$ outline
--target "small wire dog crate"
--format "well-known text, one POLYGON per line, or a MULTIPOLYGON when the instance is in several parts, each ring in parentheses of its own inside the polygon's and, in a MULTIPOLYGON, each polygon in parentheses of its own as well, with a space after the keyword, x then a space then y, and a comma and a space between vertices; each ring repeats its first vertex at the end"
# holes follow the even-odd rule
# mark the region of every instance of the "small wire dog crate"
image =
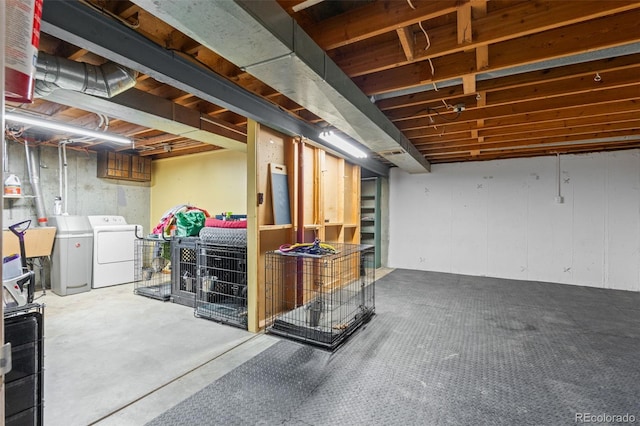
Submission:
POLYGON ((265 287, 267 332, 317 345, 332 350, 336 348, 361 325, 370 319, 375 310, 375 247, 370 245, 344 244, 330 244, 336 252, 331 254, 285 253, 278 250, 265 253, 265 287))
POLYGON ((171 275, 167 268, 170 262, 170 243, 167 241, 149 238, 135 240, 134 269, 134 293, 140 295, 161 300, 168 300, 171 294, 171 275))
POLYGON ((221 245, 202 241, 197 244, 199 271, 198 290, 196 300, 195 312, 196 316, 214 320, 246 329, 247 325, 247 254, 246 245, 242 246, 221 245))
POLYGON ((188 306, 192 308, 195 306, 195 297, 197 289, 197 270, 198 272, 196 245, 199 240, 199 237, 174 237, 171 244, 172 273, 171 298, 172 302, 188 306))

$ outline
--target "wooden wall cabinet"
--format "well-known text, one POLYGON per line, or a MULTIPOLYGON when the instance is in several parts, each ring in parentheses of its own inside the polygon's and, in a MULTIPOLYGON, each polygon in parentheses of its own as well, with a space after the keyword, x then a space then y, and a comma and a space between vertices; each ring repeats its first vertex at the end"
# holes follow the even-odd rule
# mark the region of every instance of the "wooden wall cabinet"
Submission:
POLYGON ((131 179, 138 181, 144 181, 146 182, 151 180, 151 158, 139 156, 131 155, 131 179))
POLYGON ((151 158, 128 154, 109 151, 98 151, 97 168, 97 177, 115 179, 125 180, 146 182, 151 180, 151 158))

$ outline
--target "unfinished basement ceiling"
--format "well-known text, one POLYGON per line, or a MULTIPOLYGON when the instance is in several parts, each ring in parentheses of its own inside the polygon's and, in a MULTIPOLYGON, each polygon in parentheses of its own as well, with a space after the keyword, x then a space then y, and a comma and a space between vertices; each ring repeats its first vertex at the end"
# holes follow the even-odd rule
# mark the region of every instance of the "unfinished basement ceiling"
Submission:
MULTIPOLYGON (((54 119, 95 127, 101 115, 109 117, 109 131, 132 137, 139 154, 159 158, 224 148, 243 150, 248 117, 286 132, 312 138, 323 128, 334 128, 370 149, 369 166, 384 175, 384 166, 398 166, 412 172, 427 171, 429 164, 636 148, 640 146, 640 2, 618 0, 569 2, 477 0, 467 1, 398 0, 388 1, 196 1, 102 1, 60 2, 45 0, 40 51, 97 66, 111 60, 140 72, 134 88, 110 99, 98 99, 86 94, 60 90, 29 105, 8 103, 9 107, 36 111, 54 119), (291 49, 258 59, 255 43, 266 40, 288 46, 287 39, 298 43, 291 49), (128 52, 116 37, 129 38, 149 44, 143 49, 128 52), (234 21, 242 13, 239 30, 211 23, 213 18, 234 21), (82 19, 68 19, 69 23, 55 22, 56 13, 72 18, 82 12, 82 19), (91 16, 94 35, 81 27, 91 16), (216 12, 204 22, 199 21, 209 8, 216 12), (298 27, 310 37, 293 34, 298 27), (293 78, 295 69, 306 78, 293 78), (184 11, 170 9, 174 3, 184 11), (323 75, 319 67, 332 73, 323 75)), ((77 143, 83 148, 100 149, 95 143, 77 143)), ((53 138, 41 143, 58 143, 53 138)))

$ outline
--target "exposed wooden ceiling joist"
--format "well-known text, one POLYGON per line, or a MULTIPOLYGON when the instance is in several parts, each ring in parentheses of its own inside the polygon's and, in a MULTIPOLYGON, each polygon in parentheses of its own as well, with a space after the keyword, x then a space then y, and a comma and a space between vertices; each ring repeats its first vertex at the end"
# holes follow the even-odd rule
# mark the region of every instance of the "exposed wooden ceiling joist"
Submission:
MULTIPOLYGON (((335 1, 304 4, 304 0, 278 0, 284 9, 339 66, 411 142, 431 162, 472 161, 639 147, 640 81, 640 1, 617 0, 577 2, 488 0, 335 1), (464 103, 464 111, 455 114, 451 107, 464 103)), ((130 1, 108 1, 90 0, 149 40, 209 72, 217 74, 268 101, 286 113, 319 126, 330 125, 309 111, 306 105, 294 101, 172 27, 130 1)), ((235 140, 242 139, 247 118, 181 89, 179 85, 140 74, 135 89, 175 108, 202 114, 207 131, 235 140)), ((126 117, 110 115, 110 130, 135 137, 141 154, 159 158, 217 149, 187 137, 126 121, 126 117)), ((17 107, 89 127, 95 126, 100 118, 78 106, 69 107, 40 98, 31 105, 8 104, 8 108, 17 107)), ((41 49, 69 59, 99 65, 106 61, 98 54, 43 33, 41 49)))

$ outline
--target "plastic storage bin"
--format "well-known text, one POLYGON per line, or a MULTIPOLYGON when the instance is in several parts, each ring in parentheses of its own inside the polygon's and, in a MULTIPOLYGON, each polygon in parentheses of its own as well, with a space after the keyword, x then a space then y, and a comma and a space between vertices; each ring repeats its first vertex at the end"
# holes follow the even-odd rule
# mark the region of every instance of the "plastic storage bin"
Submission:
POLYGON ((12 254, 14 255, 7 256, 3 258, 3 280, 9 280, 17 277, 22 274, 22 270, 21 257, 19 254, 12 254))

